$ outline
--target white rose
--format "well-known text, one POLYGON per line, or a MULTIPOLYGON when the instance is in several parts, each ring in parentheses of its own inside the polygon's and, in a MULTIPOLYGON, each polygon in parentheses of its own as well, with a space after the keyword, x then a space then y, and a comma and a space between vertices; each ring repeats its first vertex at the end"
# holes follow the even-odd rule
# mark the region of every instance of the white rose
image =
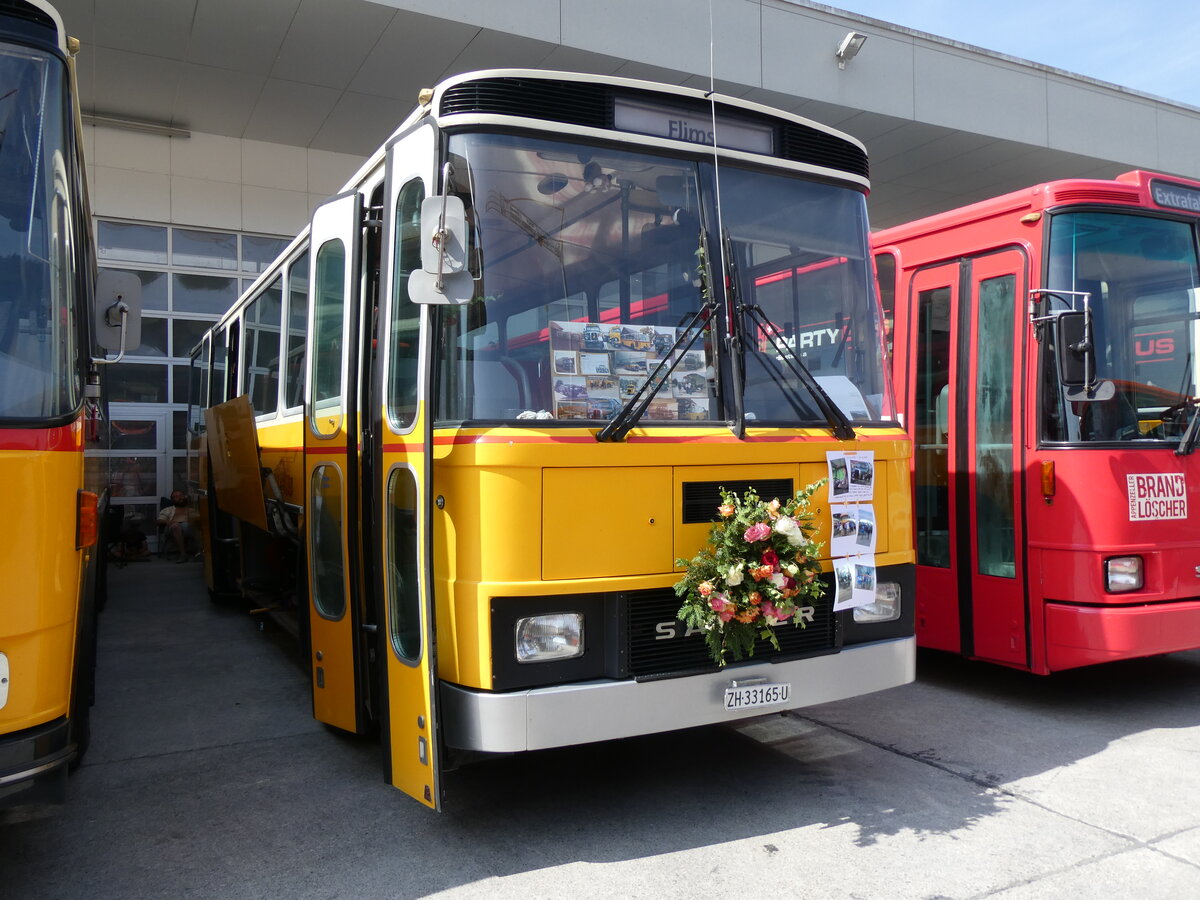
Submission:
POLYGON ((798 547, 805 543, 805 538, 801 531, 798 529, 791 533, 787 534, 787 540, 790 546, 794 547, 798 547))
POLYGON ((793 563, 788 563, 783 566, 783 571, 787 573, 790 576, 794 578, 799 574, 799 567, 793 563))
POLYGON ((740 585, 743 581, 743 563, 738 563, 730 568, 725 579, 728 586, 732 587, 740 585))
POLYGON ((783 589, 785 582, 785 577, 781 572, 772 574, 770 578, 771 583, 778 589, 783 589))
POLYGON ((789 538, 793 533, 798 533, 800 529, 798 524, 795 519, 787 516, 782 516, 774 523, 774 530, 779 534, 789 538))

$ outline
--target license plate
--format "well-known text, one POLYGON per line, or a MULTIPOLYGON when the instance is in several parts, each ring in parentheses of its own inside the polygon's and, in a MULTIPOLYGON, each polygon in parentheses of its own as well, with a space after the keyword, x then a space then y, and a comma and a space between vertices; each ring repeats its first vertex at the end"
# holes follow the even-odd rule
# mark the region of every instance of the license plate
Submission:
POLYGON ((724 708, 728 711, 739 711, 745 709, 783 703, 789 699, 790 693, 790 683, 765 683, 748 686, 726 689, 724 697, 724 708))

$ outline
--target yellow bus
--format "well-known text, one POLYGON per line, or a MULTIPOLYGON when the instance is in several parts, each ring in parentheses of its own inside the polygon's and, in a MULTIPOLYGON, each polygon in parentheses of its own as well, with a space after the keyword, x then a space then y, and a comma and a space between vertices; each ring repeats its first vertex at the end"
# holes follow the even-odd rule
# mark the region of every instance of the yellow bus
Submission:
POLYGON ((88 743, 93 684, 97 603, 103 589, 103 556, 95 550, 106 501, 106 485, 100 459, 85 459, 84 449, 97 446, 104 436, 97 361, 90 358, 93 342, 111 348, 138 344, 136 288, 122 275, 96 286, 73 65, 74 42, 67 39, 58 13, 44 1, 12 2, 0 6, 0 81, 5 87, 0 109, 0 572, 5 586, 0 605, 0 822, 25 817, 64 799, 67 767, 78 763, 88 743))
POLYGON ((529 70, 496 70, 453 77, 421 96, 419 106, 201 342, 194 356, 193 481, 204 520, 208 586, 215 595, 241 595, 259 612, 292 619, 311 672, 314 717, 349 732, 381 731, 387 781, 429 807, 440 808, 442 767, 461 753, 529 751, 735 720, 893 687, 914 678, 910 446, 895 416, 868 248, 866 154, 859 141, 806 119, 730 97, 618 78, 529 70), (703 547, 725 490, 784 499, 828 478, 813 498, 827 592, 806 614, 805 628, 777 628, 780 645, 719 667, 699 634, 679 620, 682 563, 703 547))

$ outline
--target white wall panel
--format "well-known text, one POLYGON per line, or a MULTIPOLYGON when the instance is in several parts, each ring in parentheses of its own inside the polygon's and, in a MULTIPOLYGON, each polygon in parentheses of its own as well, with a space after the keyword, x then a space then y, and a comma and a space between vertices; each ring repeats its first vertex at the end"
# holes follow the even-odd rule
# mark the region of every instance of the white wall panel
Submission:
POLYGON ((235 183, 193 178, 175 175, 171 179, 171 222, 206 227, 236 230, 242 228, 241 190, 240 185, 235 183))

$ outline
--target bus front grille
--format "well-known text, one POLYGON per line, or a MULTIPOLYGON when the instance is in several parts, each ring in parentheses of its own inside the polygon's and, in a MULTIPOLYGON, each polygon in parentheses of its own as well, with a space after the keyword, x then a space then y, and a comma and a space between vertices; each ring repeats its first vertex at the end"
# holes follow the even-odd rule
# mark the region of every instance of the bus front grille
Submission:
MULTIPOLYGON (((637 678, 666 677, 716 669, 702 634, 685 635, 687 629, 675 618, 682 602, 671 589, 623 593, 619 595, 626 624, 625 643, 628 674, 637 678)), ((775 628, 781 649, 777 652, 766 640, 758 642, 752 662, 791 659, 836 651, 840 643, 836 617, 832 611, 832 592, 827 585, 826 595, 814 603, 813 621, 804 629, 788 625, 775 628)))

